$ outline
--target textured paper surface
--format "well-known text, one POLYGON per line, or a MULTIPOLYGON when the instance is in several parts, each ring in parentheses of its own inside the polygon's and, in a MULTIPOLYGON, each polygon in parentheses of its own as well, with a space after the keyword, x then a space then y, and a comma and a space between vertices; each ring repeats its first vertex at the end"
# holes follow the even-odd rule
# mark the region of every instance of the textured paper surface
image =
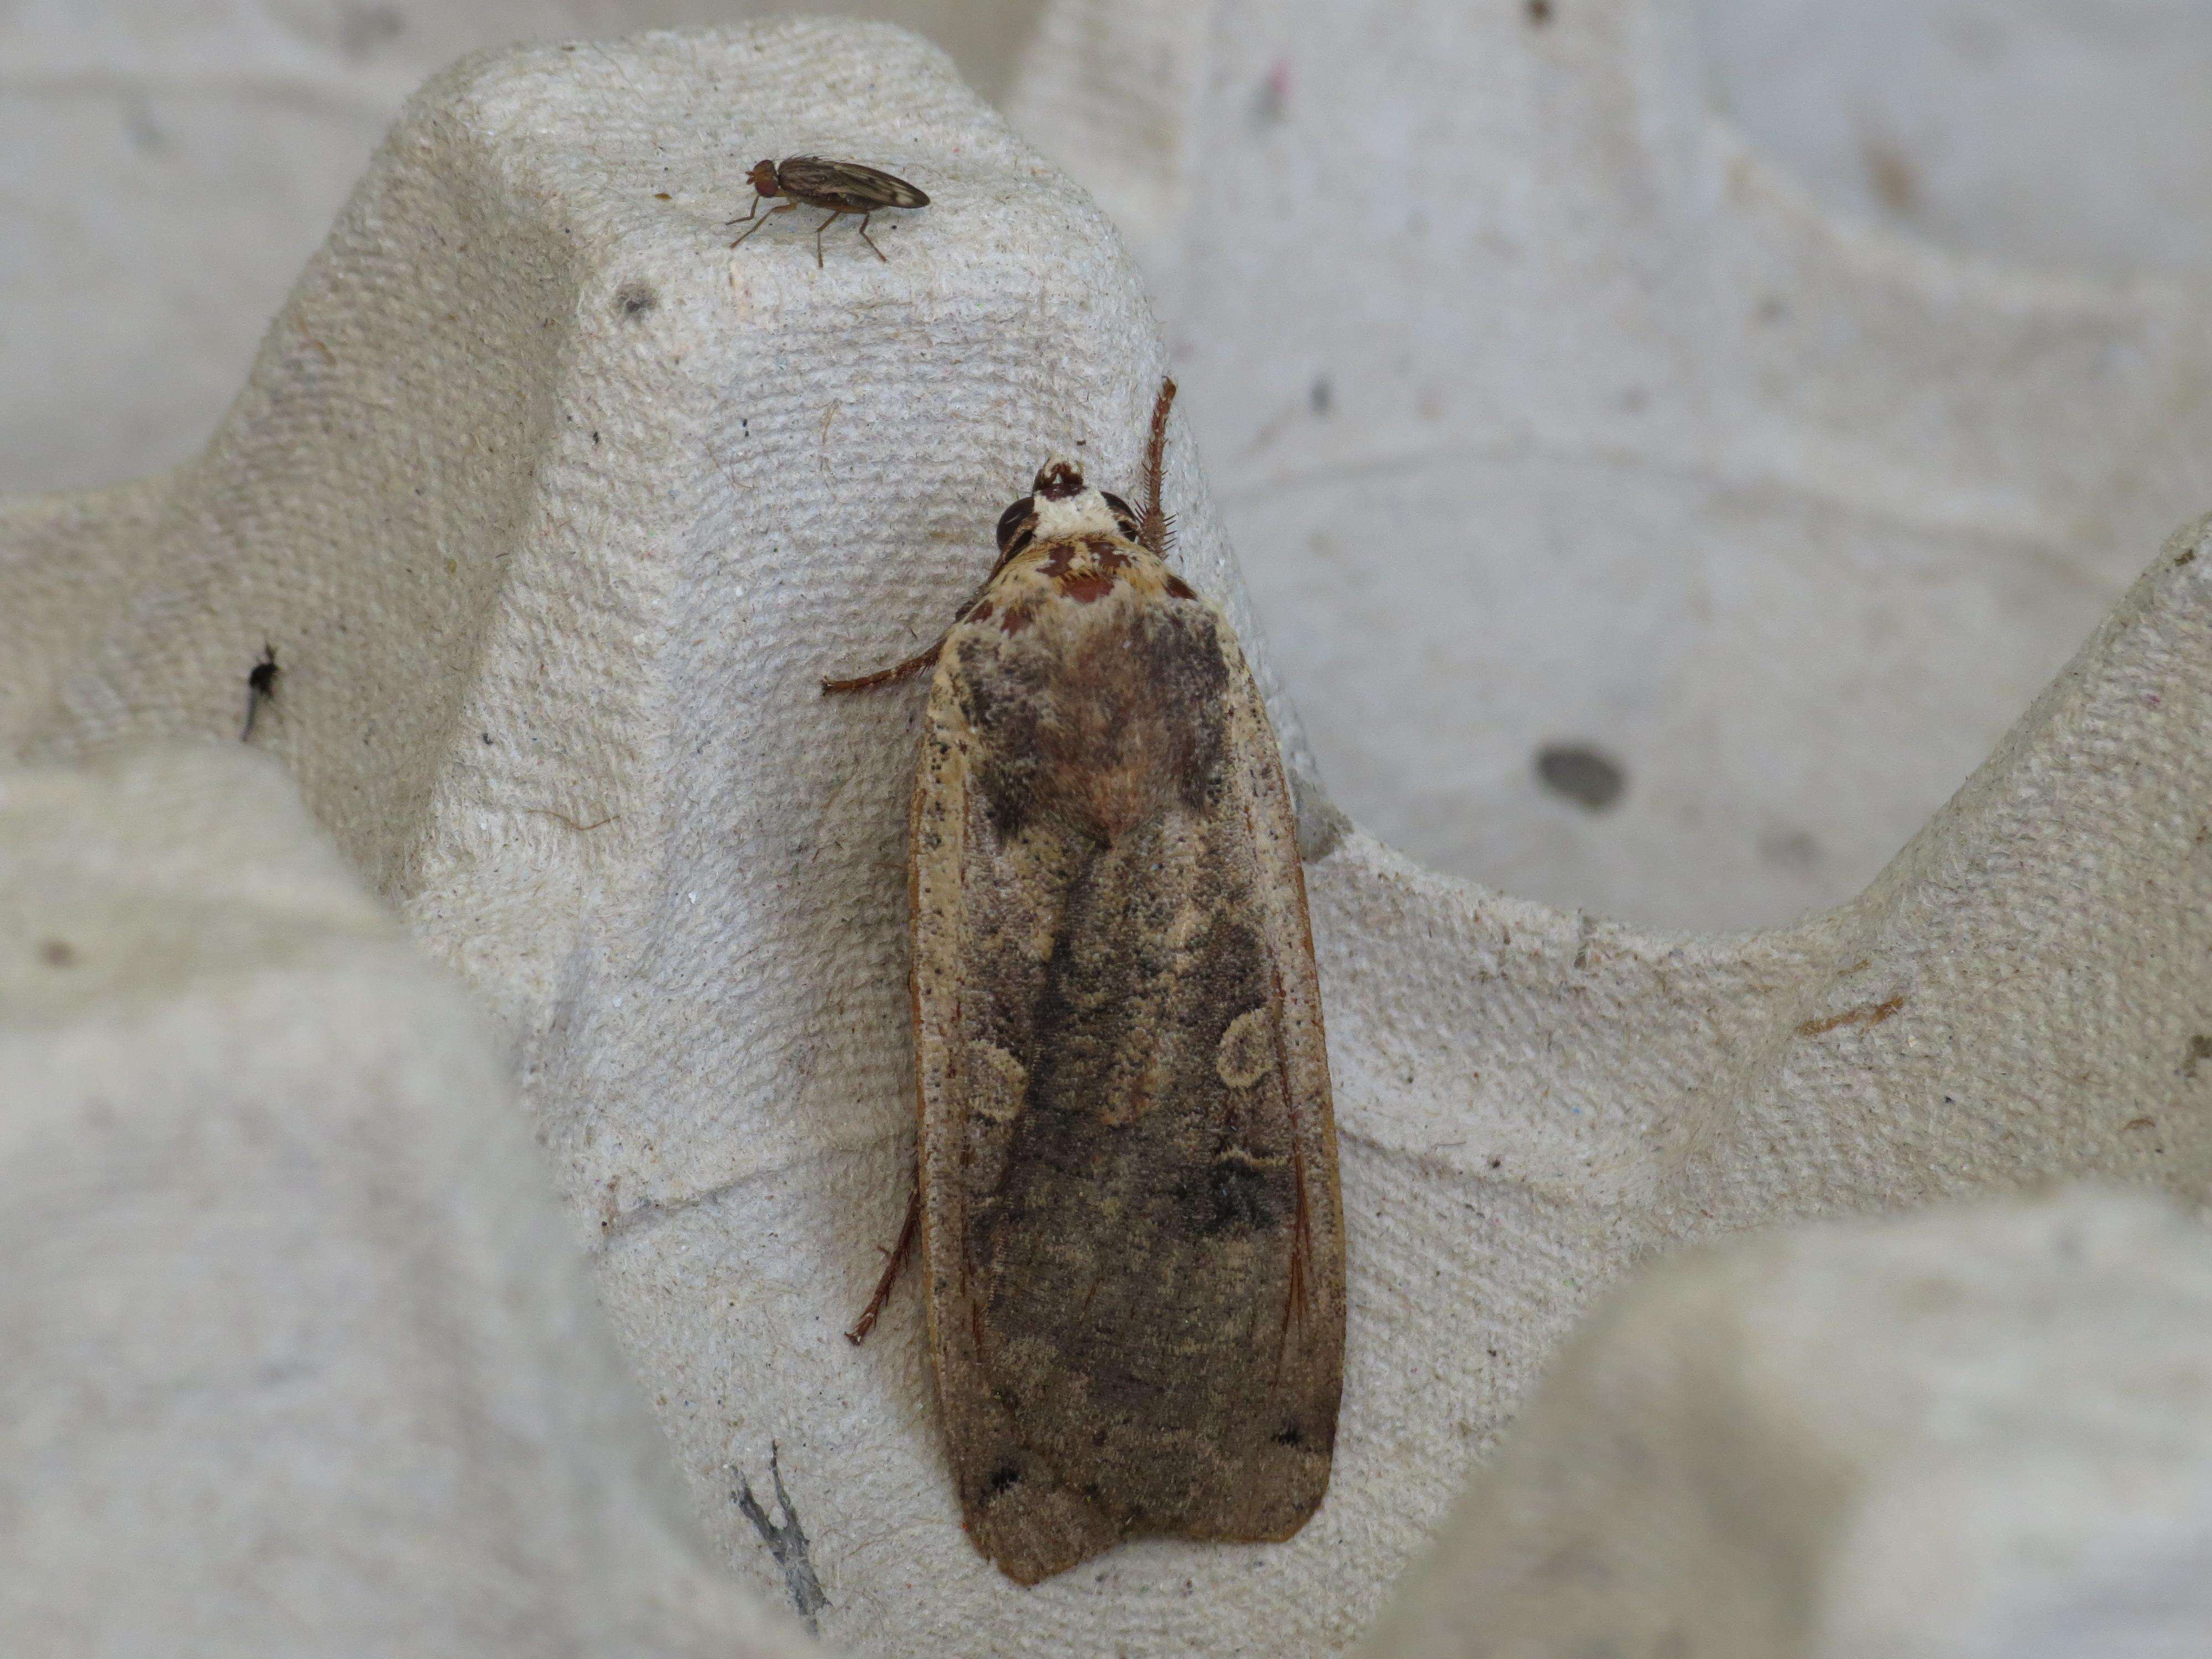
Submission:
MULTIPOLYGON (((1523 0, 1407 0, 1370 4, 1216 0, 1201 50, 1175 0, 1053 0, 1006 107, 1018 126, 1124 219, 1160 304, 1209 479, 1333 793, 1359 823, 1425 865, 1527 896, 1663 927, 1711 932, 1779 923, 1859 891, 1974 768, 2179 522, 2212 507, 2212 308, 2201 285, 2150 277, 2098 281, 1963 258, 1835 216, 1711 107, 1693 35, 1705 0, 1553 0, 1540 23, 1523 0), (1534 759, 1553 744, 1594 747, 1621 769, 1626 787, 1599 812, 1542 784, 1534 759), (1107 106, 1095 91, 1151 64, 1142 100, 1107 106)), ((1892 44, 1856 8, 1828 7, 1823 27, 1892 44)), ((2050 80, 2025 99, 2062 103, 2050 80)))
MULTIPOLYGON (((565 1213, 717 1554, 763 1599, 787 1581, 731 1498, 732 1467, 763 1491, 773 1443, 824 1591, 823 1638, 851 1653, 1331 1653, 1355 1639, 1579 1310, 1607 1280, 1674 1242, 1814 1214, 1882 1211, 2066 1172, 2099 1172, 2201 1196, 2207 1175, 2212 929, 2212 614, 2198 531, 2172 541, 1976 776, 1860 899, 1790 929, 1721 937, 1649 933, 1431 875, 1339 820, 1318 787, 1180 424, 1167 477, 1182 569, 1231 613, 1272 701, 1300 787, 1343 1146, 1352 1307, 1343 1429, 1330 1500, 1291 1544, 1244 1549, 1146 1542, 1029 1593, 1000 1578, 959 1533, 909 1291, 858 1354, 842 1340, 897 1224, 912 1150, 903 846, 920 691, 823 702, 817 676, 878 666, 933 635, 991 562, 990 526, 1050 450, 1073 450, 1102 481, 1130 480, 1163 354, 1135 278, 1098 210, 956 83, 941 57, 892 32, 807 22, 477 59, 424 89, 275 323, 248 387, 202 462, 128 491, 10 506, 0 539, 9 681, 0 726, 19 757, 81 762, 152 740, 235 746, 246 671, 269 642, 284 665, 277 704, 257 731, 346 858, 495 1013, 565 1213), (882 264, 841 226, 816 269, 809 213, 726 246, 750 161, 815 149, 890 168, 932 193, 929 210, 877 220, 882 264)), ((2142 565, 2150 540, 2099 551, 2142 565)))
POLYGON ((27 1655, 637 1654, 745 1659, 801 1652, 797 1629, 732 1586, 702 1551, 661 1443, 598 1314, 484 1024, 462 988, 424 962, 308 821, 279 768, 233 747, 0 773, 0 1076, 7 1083, 0 1172, 0 1650, 27 1655))
MULTIPOLYGON (((1224 518, 1340 805, 1420 862, 1508 890, 1661 926, 1705 931, 1776 924, 1855 894, 1956 787, 2130 582, 2156 538, 2212 501, 2212 324, 2201 284, 2154 274, 2212 243, 2212 106, 2173 90, 2203 82, 2212 13, 2194 0, 1991 7, 1983 0, 818 0, 901 21, 932 38, 1137 240, 1224 518), (1556 744, 1595 746, 1626 782, 1602 811, 1544 786, 1534 757, 1556 744)), ((80 486, 196 453, 235 392, 255 343, 407 93, 470 48, 736 18, 788 0, 289 0, 279 7, 180 8, 167 0, 81 0, 0 16, 13 98, 0 103, 0 167, 13 185, 0 261, 13 301, 0 350, 0 489, 80 486)))
POLYGON ((1568 1342, 1495 1468, 1480 1478, 1399 1603, 1360 1650, 1366 1659, 1532 1659, 1559 1654, 1694 1655, 1708 1659, 2063 1659, 2083 1654, 2149 1659, 2203 1651, 2212 1608, 2212 1242, 2199 1223, 2139 1198, 2079 1191, 2062 1197, 1939 1209, 1905 1219, 1818 1225, 1676 1258, 1608 1299, 1568 1342))

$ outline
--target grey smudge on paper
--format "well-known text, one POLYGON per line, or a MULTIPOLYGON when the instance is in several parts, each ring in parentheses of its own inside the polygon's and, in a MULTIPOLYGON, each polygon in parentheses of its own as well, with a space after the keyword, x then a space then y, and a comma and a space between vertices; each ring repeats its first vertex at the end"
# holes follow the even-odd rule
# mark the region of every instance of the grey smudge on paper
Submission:
POLYGON ((1535 773, 1545 787, 1593 813, 1607 810, 1619 800, 1626 785, 1626 771, 1620 763, 1592 744, 1576 743, 1547 744, 1535 756, 1535 773))
POLYGON ((771 1477, 776 1505, 783 1519, 778 1525, 758 1501, 744 1477, 732 1467, 739 1486, 732 1498, 755 1528, 784 1575, 787 1589, 810 1634, 819 1635, 817 1612, 829 1604, 811 1560, 809 1541, 797 1517, 780 1474, 778 1447, 771 1442, 771 1477))

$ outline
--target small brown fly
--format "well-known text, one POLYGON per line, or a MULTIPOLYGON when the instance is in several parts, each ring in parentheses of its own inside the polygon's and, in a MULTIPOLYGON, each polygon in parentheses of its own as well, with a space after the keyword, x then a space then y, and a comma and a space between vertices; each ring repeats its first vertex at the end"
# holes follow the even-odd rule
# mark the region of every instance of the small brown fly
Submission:
POLYGON ((273 646, 265 643, 262 658, 252 665, 247 677, 247 701, 240 741, 250 742, 261 708, 264 702, 274 704, 280 672, 273 646))
MULTIPOLYGON (((823 265, 821 235, 836 219, 849 215, 860 216, 860 235, 885 264, 888 258, 866 234, 872 212, 890 208, 917 209, 927 205, 930 198, 918 188, 890 174, 863 165, 796 155, 780 162, 763 159, 748 174, 757 196, 747 215, 726 222, 735 224, 754 220, 761 198, 781 196, 791 198, 769 214, 792 212, 803 204, 828 210, 830 215, 817 229, 817 269, 823 265)), ((765 216, 730 245, 734 247, 766 222, 769 216, 765 216)))

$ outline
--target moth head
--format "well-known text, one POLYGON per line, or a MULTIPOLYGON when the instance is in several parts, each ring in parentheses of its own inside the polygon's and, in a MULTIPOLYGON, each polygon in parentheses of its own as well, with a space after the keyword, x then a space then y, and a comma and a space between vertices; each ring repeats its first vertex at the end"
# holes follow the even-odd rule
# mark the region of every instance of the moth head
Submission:
POLYGON ((1002 562, 1017 555, 1033 538, 1054 539, 1103 532, 1133 540, 1139 538, 1139 519, 1121 496, 1089 487, 1075 463, 1058 458, 1048 462, 1036 475, 1032 494, 1008 506, 999 523, 997 535, 1002 562))
POLYGON ((781 193, 775 162, 772 160, 763 160, 756 165, 748 176, 750 182, 759 196, 774 197, 781 193))
POLYGON ((1055 458, 1041 467, 1033 482, 1033 494, 1054 501, 1065 501, 1080 495, 1088 489, 1080 470, 1071 461, 1055 458))

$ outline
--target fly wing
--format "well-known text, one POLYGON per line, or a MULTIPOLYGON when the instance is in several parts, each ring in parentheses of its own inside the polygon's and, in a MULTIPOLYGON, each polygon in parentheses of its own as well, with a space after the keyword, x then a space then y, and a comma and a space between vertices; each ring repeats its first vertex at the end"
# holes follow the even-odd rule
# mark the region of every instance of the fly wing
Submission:
POLYGON ((891 174, 860 164, 810 157, 793 157, 778 163, 778 180, 787 195, 812 204, 863 213, 887 208, 918 208, 928 204, 929 198, 918 188, 891 174))

